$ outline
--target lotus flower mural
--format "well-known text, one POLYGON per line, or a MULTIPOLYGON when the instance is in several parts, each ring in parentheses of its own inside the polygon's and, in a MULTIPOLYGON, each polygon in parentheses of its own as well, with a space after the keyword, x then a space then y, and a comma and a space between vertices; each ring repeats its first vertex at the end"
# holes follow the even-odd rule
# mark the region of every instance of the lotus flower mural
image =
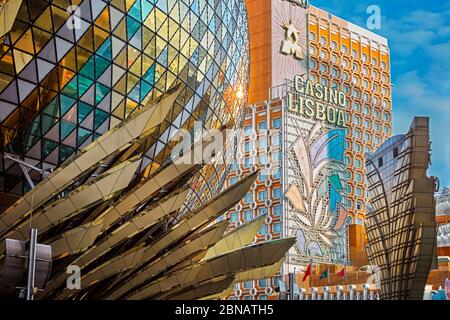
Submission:
POLYGON ((297 260, 314 260, 318 262, 342 262, 346 257, 346 225, 347 212, 345 206, 345 176, 344 151, 345 129, 327 129, 321 123, 316 123, 309 131, 300 129, 296 138, 291 134, 291 142, 287 144, 287 158, 289 171, 287 175, 288 187, 286 192, 288 217, 292 223, 291 236, 297 236, 297 244, 293 258, 297 260))

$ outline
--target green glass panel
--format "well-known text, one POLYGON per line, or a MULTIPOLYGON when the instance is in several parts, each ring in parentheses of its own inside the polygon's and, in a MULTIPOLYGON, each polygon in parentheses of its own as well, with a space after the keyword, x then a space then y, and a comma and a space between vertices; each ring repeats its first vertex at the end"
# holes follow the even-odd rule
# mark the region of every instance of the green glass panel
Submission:
POLYGON ((40 135, 40 116, 37 116, 33 122, 32 122, 30 127, 30 131, 29 133, 33 135, 38 136, 40 135))
POLYGON ((78 104, 78 121, 79 123, 83 121, 88 115, 91 111, 92 111, 93 107, 85 103, 80 101, 78 104))
POLYGON ((107 87, 99 83, 96 83, 96 104, 98 104, 104 97, 109 91, 110 89, 107 87))
POLYGON ((155 81, 155 64, 153 64, 148 70, 145 74, 143 78, 145 81, 152 85, 154 85, 155 81))
POLYGON ((128 97, 134 101, 139 102, 140 102, 140 82, 136 84, 136 85, 129 94, 128 97))
POLYGON ((131 16, 127 16, 127 33, 128 39, 131 39, 132 37, 136 32, 140 26, 140 23, 132 18, 131 16))
POLYGON ((88 90, 93 83, 93 80, 87 78, 82 76, 79 76, 79 93, 78 93, 80 97, 88 90))
POLYGON ((59 98, 57 95, 43 111, 43 113, 54 117, 58 117, 59 115, 59 98))
POLYGON ((74 104, 75 102, 75 100, 65 95, 61 94, 60 97, 60 106, 61 111, 60 113, 62 117, 74 104))
POLYGON ((142 81, 141 84, 140 101, 138 102, 141 102, 146 97, 148 93, 152 90, 153 86, 149 84, 144 81, 142 81))
POLYGON ((141 8, 141 0, 136 0, 132 7, 130 9, 128 13, 129 15, 138 21, 142 21, 141 8))
POLYGON ((42 147, 41 151, 42 155, 43 158, 47 157, 56 147, 58 145, 57 142, 51 140, 43 139, 42 143, 42 147))
POLYGON ((79 127, 78 129, 77 140, 77 146, 79 146, 93 133, 85 129, 79 127))
POLYGON ((82 68, 79 73, 82 75, 92 79, 94 79, 94 74, 95 68, 94 57, 91 57, 85 64, 82 68))
POLYGON ((56 123, 57 119, 54 118, 46 115, 44 114, 41 115, 42 123, 42 134, 46 134, 55 123, 56 123))
POLYGON ((100 109, 96 109, 95 111, 94 128, 95 129, 97 129, 109 116, 109 114, 105 112, 100 109))
POLYGON ((97 51, 97 54, 106 59, 111 60, 112 58, 111 42, 111 38, 109 37, 108 37, 97 51))
POLYGON ((66 160, 71 154, 75 152, 76 149, 69 146, 63 145, 61 145, 59 151, 60 162, 62 162, 66 160))
POLYGON ((335 175, 331 175, 329 178, 330 183, 331 183, 336 190, 341 191, 343 188, 339 177, 336 173, 335 175))
POLYGON ((110 66, 111 62, 97 55, 95 57, 96 64, 95 73, 95 77, 96 79, 101 76, 106 69, 110 66))
POLYGON ((75 124, 64 120, 61 120, 60 125, 60 135, 62 141, 64 139, 75 129, 76 125, 75 124))
POLYGON ((74 76, 70 82, 66 85, 62 91, 65 94, 71 97, 75 98, 77 97, 78 85, 77 80, 77 76, 74 76))

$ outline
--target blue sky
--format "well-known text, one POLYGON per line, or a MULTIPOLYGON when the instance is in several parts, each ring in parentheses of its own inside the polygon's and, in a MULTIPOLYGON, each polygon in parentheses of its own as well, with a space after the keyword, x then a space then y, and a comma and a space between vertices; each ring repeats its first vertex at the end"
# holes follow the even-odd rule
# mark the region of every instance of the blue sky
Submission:
POLYGON ((450 186, 450 0, 374 0, 370 1, 316 0, 310 0, 311 4, 328 11, 333 14, 366 28, 366 21, 369 16, 366 12, 369 5, 378 5, 381 10, 381 29, 373 31, 388 38, 391 54, 391 68, 393 88, 393 124, 394 134, 403 133, 407 131, 414 115, 429 116, 431 125, 432 151, 432 165, 429 174, 439 177, 441 185, 450 186))

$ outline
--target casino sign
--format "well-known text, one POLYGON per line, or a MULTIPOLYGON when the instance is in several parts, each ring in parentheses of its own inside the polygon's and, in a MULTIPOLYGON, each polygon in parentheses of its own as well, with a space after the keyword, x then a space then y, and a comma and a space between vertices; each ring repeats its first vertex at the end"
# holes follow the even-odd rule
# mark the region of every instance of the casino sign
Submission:
POLYGON ((311 80, 303 81, 300 76, 294 76, 293 90, 287 92, 287 107, 290 112, 318 120, 322 121, 326 121, 331 124, 341 127, 346 127, 345 116, 344 110, 347 104, 346 96, 343 92, 330 88, 319 83, 313 83, 311 80))

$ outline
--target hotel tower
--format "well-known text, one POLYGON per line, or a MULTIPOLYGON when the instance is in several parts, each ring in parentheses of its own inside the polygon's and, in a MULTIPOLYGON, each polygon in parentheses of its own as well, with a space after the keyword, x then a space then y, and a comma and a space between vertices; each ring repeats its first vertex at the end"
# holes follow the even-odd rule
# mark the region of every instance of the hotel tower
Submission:
POLYGON ((230 228, 236 228, 261 215, 261 228, 255 240, 260 242, 295 236, 296 241, 283 262, 261 271, 268 278, 236 284, 230 294, 230 299, 269 299, 274 296, 277 280, 291 272, 302 273, 310 263, 318 269, 345 265, 360 266, 368 263, 364 250, 365 234, 364 227, 366 186, 364 153, 375 151, 392 133, 390 61, 387 39, 299 0, 247 0, 250 37, 250 84, 248 104, 244 117, 240 146, 226 182, 227 187, 234 184, 250 172, 259 171, 257 180, 243 200, 222 217, 231 220, 230 228), (270 277, 275 269, 279 270, 276 277, 270 277))

